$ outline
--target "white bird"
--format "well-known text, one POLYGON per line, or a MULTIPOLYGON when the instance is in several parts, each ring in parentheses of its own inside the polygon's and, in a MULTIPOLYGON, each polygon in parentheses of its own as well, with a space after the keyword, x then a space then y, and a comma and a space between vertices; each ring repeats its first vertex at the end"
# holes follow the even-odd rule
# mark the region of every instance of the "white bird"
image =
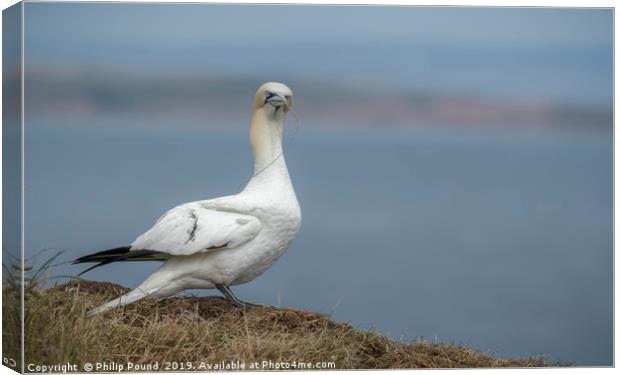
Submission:
POLYGON ((172 209, 159 218, 152 228, 141 235, 130 245, 102 251, 76 259, 73 264, 93 262, 98 263, 79 274, 106 264, 119 261, 164 261, 162 265, 135 289, 90 311, 92 315, 148 297, 158 299, 167 297, 186 289, 209 289, 216 288, 229 300, 239 307, 260 306, 238 299, 231 290, 230 286, 249 282, 267 270, 288 248, 301 224, 301 212, 285 162, 282 145, 283 130, 286 113, 292 108, 292 92, 285 84, 270 82, 259 87, 254 100, 250 136, 255 162, 254 174, 242 192, 234 195, 182 204, 172 209))

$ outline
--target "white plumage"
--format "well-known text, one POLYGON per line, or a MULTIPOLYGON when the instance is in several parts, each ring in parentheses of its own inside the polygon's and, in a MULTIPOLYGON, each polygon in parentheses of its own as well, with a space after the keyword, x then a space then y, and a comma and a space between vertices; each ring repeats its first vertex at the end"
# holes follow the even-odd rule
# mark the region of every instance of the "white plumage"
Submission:
POLYGON ((208 201, 203 204, 196 202, 184 204, 169 211, 160 218, 152 228, 137 238, 131 245, 131 250, 146 249, 153 250, 173 255, 190 255, 202 252, 214 251, 223 247, 234 248, 254 238, 259 232, 261 228, 261 223, 259 219, 253 216, 234 212, 218 211, 207 207, 208 201))
POLYGON ((153 227, 137 238, 130 246, 112 249, 81 257, 75 263, 96 262, 98 266, 117 261, 134 261, 149 260, 164 261, 163 265, 132 291, 91 311, 94 314, 147 297, 164 298, 185 289, 204 288, 217 288, 232 302, 241 306, 254 305, 238 299, 230 290, 230 286, 251 281, 271 266, 284 252, 290 244, 301 223, 301 213, 289 175, 282 150, 282 137, 285 116, 292 106, 292 94, 290 89, 283 84, 271 82, 261 86, 255 95, 250 137, 255 159, 255 173, 243 191, 236 195, 183 204, 168 211, 157 220, 153 227))

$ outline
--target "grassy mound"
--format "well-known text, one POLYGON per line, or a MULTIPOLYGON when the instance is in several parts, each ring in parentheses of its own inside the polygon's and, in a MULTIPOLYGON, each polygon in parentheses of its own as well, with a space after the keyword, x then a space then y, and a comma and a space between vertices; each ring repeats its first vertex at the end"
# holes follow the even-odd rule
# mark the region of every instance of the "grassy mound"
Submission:
MULTIPOLYGON (((234 307, 220 297, 178 297, 157 301, 143 301, 90 318, 85 316, 86 311, 126 291, 124 287, 115 284, 84 281, 74 281, 50 288, 34 287, 26 289, 25 363, 40 364, 69 363, 77 364, 80 371, 86 363, 113 363, 124 366, 123 370, 163 370, 165 366, 177 366, 176 370, 198 370, 255 369, 304 369, 313 368, 348 369, 491 367, 543 367, 552 365, 540 357, 521 359, 498 359, 470 348, 457 345, 432 343, 424 341, 402 342, 394 341, 376 332, 358 329, 348 324, 335 322, 325 315, 292 309, 256 308, 245 310, 234 307)), ((19 305, 19 293, 15 293, 15 284, 3 286, 3 340, 5 344, 5 355, 18 359, 19 331, 14 307, 19 305)))

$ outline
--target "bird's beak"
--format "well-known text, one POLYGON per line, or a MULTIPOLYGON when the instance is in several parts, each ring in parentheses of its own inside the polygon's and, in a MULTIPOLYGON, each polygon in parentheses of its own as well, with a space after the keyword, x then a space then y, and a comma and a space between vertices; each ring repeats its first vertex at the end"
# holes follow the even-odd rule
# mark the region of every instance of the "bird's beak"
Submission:
POLYGON ((275 107, 280 107, 288 105, 287 99, 283 97, 276 93, 269 93, 266 98, 265 100, 265 104, 268 103, 274 106, 275 107))

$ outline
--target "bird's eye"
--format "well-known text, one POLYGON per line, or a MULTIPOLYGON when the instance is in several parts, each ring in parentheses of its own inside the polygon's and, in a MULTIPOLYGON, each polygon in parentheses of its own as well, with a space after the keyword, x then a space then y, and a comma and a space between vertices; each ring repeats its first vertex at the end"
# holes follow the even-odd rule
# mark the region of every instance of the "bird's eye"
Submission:
POLYGON ((285 99, 288 101, 290 101, 291 97, 291 95, 285 95, 285 99))

